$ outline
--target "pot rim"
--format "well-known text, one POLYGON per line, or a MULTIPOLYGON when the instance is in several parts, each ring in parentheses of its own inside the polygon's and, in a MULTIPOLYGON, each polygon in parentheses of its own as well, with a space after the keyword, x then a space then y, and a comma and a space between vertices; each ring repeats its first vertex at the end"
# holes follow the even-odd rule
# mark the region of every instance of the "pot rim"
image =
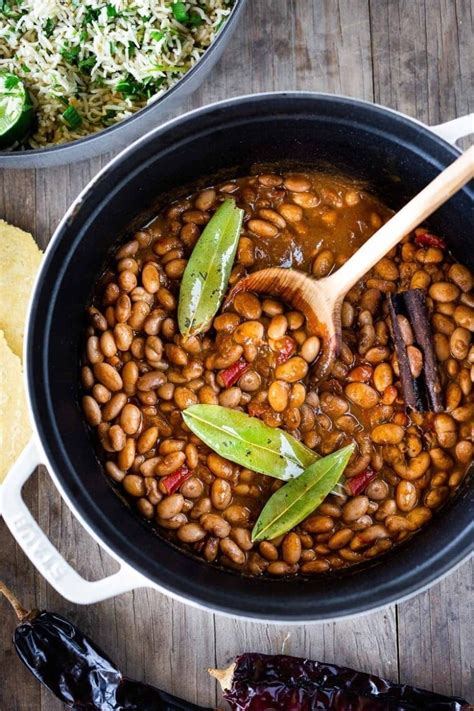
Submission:
MULTIPOLYGON (((236 20, 236 16, 241 12, 247 0, 236 0, 234 5, 223 28, 217 34, 215 38, 195 64, 174 84, 158 98, 140 109, 128 117, 112 125, 77 139, 63 143, 49 146, 43 148, 27 149, 23 151, 16 151, 0 150, 0 159, 4 165, 10 157, 15 158, 22 155, 33 159, 40 156, 46 158, 69 152, 74 147, 89 145, 96 143, 104 143, 115 131, 125 126, 129 126, 145 114, 149 114, 177 92, 182 87, 188 84, 202 65, 207 64, 217 48, 221 45, 229 30, 236 20)), ((106 152, 106 149, 98 148, 96 155, 106 152)))
POLYGON ((113 171, 116 165, 124 160, 142 144, 166 132, 172 127, 191 120, 215 109, 226 108, 250 101, 265 101, 269 99, 320 99, 365 107, 382 114, 389 113, 425 132, 430 139, 443 145, 455 157, 462 152, 438 136, 425 124, 398 111, 365 101, 354 99, 350 97, 314 92, 269 92, 261 94, 248 94, 216 102, 193 110, 170 120, 141 137, 119 153, 87 184, 68 209, 55 231, 46 250, 41 267, 36 277, 28 310, 24 349, 25 376, 28 405, 34 432, 50 474, 61 495, 76 517, 93 538, 116 560, 134 569, 154 588, 176 599, 201 609, 244 619, 277 623, 294 624, 327 621, 331 619, 347 619, 381 609, 391 604, 405 600, 425 590, 460 565, 471 556, 472 547, 464 532, 462 540, 459 535, 455 541, 463 544, 456 556, 446 546, 436 560, 436 572, 424 572, 422 585, 413 581, 405 587, 405 592, 401 598, 395 591, 385 592, 379 605, 373 606, 366 602, 352 605, 352 611, 331 614, 330 618, 322 612, 309 618, 289 612, 283 616, 277 614, 265 616, 258 612, 236 610, 233 604, 224 605, 206 604, 192 596, 176 590, 167 585, 155 582, 140 565, 117 553, 110 543, 105 541, 94 529, 86 514, 80 511, 72 496, 67 493, 59 479, 40 434, 40 417, 35 416, 37 405, 31 374, 32 363, 29 356, 32 326, 35 315, 36 294, 40 287, 57 244, 63 236, 64 230, 69 227, 82 204, 94 190, 97 182, 104 176, 113 171))

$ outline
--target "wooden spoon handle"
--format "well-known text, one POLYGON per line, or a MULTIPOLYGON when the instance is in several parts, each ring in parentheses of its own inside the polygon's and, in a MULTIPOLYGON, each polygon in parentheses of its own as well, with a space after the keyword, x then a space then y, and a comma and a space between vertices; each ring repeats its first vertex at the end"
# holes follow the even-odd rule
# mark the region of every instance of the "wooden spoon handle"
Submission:
POLYGON ((326 279, 326 285, 331 291, 332 298, 336 300, 344 296, 355 283, 395 246, 400 242, 403 237, 414 229, 470 180, 474 177, 474 145, 443 171, 430 183, 387 222, 340 268, 333 275, 326 279))

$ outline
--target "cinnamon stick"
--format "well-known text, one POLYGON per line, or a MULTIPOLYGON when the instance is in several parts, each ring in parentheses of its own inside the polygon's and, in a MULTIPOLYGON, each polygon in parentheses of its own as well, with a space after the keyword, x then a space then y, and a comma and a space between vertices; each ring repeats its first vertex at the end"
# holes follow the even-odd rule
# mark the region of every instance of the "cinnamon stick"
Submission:
POLYGON ((399 366, 400 378, 403 393, 406 404, 409 408, 422 412, 430 411, 439 412, 443 410, 441 398, 441 384, 434 349, 424 290, 419 289, 414 289, 388 296, 388 304, 391 321, 391 329, 399 366), (409 321, 414 337, 414 345, 407 345, 403 337, 397 315, 404 316, 409 321), (415 378, 410 363, 409 352, 411 348, 419 349, 423 357, 423 366, 415 378))
POLYGON ((420 289, 414 289, 404 292, 404 300, 409 314, 416 341, 423 354, 424 360, 424 367, 423 372, 424 378, 424 382, 428 397, 430 411, 436 412, 440 412, 444 410, 441 398, 442 389, 434 348, 426 302, 426 296, 424 291, 420 289))

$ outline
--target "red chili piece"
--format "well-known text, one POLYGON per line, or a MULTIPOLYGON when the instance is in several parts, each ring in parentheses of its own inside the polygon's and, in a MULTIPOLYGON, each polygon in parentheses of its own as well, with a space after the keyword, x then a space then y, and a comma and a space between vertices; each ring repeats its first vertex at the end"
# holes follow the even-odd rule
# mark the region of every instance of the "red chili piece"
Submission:
POLYGON ((376 472, 370 467, 368 468, 346 481, 345 485, 352 495, 355 496, 361 493, 365 489, 369 482, 373 480, 376 476, 376 472))
POLYGON ((168 475, 161 480, 161 482, 166 490, 167 494, 172 494, 180 487, 183 482, 191 476, 191 472, 186 465, 183 465, 174 472, 168 475))
POLYGON ((249 364, 242 358, 235 363, 219 373, 219 376, 223 383, 226 388, 230 387, 236 383, 244 372, 249 368, 249 364))
POLYGON ((292 338, 288 337, 284 337, 278 341, 278 345, 279 349, 276 360, 276 364, 279 365, 287 361, 293 354, 296 350, 296 343, 292 338))
POLYGON ((442 249, 446 249, 446 245, 445 241, 441 238, 425 231, 424 233, 416 234, 415 239, 416 244, 421 245, 419 246, 436 247, 442 249))

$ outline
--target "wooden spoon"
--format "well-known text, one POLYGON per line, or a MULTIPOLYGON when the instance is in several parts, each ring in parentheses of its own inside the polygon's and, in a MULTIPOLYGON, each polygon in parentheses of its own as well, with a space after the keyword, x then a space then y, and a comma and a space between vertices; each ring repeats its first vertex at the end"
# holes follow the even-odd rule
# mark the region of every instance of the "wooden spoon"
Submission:
POLYGON ((341 308, 344 297, 354 284, 409 233, 461 188, 474 176, 474 145, 441 173, 387 222, 346 262, 330 276, 317 280, 307 274, 288 268, 268 268, 253 273, 239 281, 231 291, 226 301, 227 306, 239 292, 249 291, 277 296, 306 315, 308 330, 322 339, 323 349, 315 370, 315 377, 321 379, 326 375, 339 349, 341 342, 341 308))

